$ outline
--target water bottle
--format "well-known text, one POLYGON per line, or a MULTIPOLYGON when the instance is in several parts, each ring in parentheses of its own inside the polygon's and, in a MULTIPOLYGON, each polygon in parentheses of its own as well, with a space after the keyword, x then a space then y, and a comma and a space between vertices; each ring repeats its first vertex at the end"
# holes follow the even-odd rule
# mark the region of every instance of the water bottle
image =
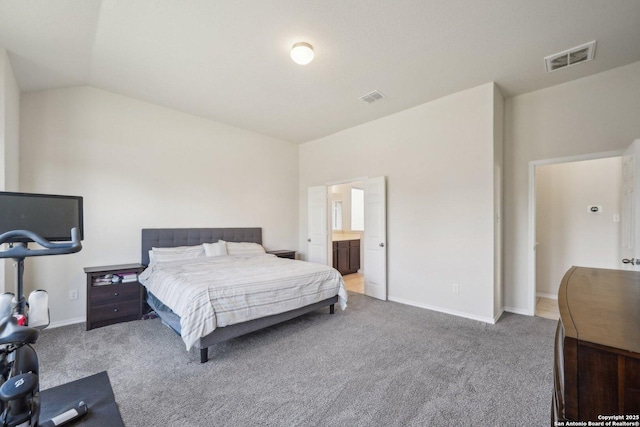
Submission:
POLYGON ((44 328, 48 326, 50 322, 48 304, 48 293, 44 290, 37 290, 30 293, 28 300, 29 311, 28 312, 28 326, 35 328, 44 328))

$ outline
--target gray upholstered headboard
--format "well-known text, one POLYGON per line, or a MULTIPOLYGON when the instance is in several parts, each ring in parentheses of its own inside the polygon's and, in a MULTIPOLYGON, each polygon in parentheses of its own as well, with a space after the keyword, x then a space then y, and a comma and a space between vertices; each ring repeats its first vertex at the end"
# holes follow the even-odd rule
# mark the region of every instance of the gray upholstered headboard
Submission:
POLYGON ((182 228, 160 229, 142 229, 141 263, 148 266, 149 260, 148 251, 155 247, 167 247, 188 246, 197 245, 203 243, 214 243, 221 239, 230 242, 252 242, 262 244, 262 231, 260 227, 255 228, 182 228))

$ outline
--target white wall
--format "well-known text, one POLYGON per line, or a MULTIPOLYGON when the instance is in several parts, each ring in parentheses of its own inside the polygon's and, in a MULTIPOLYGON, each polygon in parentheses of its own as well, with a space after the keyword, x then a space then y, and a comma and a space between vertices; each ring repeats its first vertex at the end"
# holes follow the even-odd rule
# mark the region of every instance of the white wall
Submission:
POLYGON ((511 311, 526 313, 529 309, 529 293, 527 261, 528 237, 528 166, 531 161, 624 149, 640 136, 640 61, 626 66, 553 87, 507 99, 505 105, 504 213, 504 274, 505 308, 511 311))
POLYGON ((503 311, 503 273, 502 269, 503 257, 503 193, 504 147, 504 97, 496 85, 494 85, 493 116, 493 151, 494 155, 493 164, 494 206, 494 302, 494 318, 497 320, 503 311))
POLYGON ((298 249, 298 147, 293 144, 90 87, 77 87, 23 94, 21 106, 21 152, 20 191, 78 195, 84 196, 85 239, 81 253, 64 256, 36 258, 27 261, 26 288, 47 288, 50 296, 52 322, 61 323, 85 319, 85 277, 82 267, 135 262, 140 261, 140 229, 151 227, 263 227, 263 241, 267 249, 298 249), (80 300, 69 301, 69 289, 79 289, 80 300))
POLYGON ((306 253, 307 223, 307 187, 362 177, 387 176, 388 299, 492 322, 494 315, 494 103, 494 85, 490 83, 367 123, 300 146, 300 248, 304 257, 306 253), (452 294, 453 283, 460 284, 460 294, 452 294))
POLYGON ((18 188, 18 173, 19 167, 18 163, 19 143, 19 116, 20 94, 12 68, 5 49, 0 49, 0 160, 0 190, 11 191, 16 191, 18 188))
MULTIPOLYGON (((5 49, 0 48, 0 191, 18 191, 19 152, 19 116, 20 94, 14 74, 5 49)), ((0 264, 0 292, 13 291, 14 273, 11 260, 2 260, 0 264)))
POLYGON ((499 154, 499 101, 493 83, 465 91, 300 146, 298 182, 298 146, 92 88, 74 88, 24 94, 20 112, 21 153, 20 190, 85 195, 86 247, 79 255, 44 258, 28 263, 27 285, 48 288, 52 296, 52 317, 55 322, 84 317, 84 266, 137 261, 139 257, 139 228, 159 226, 263 226, 266 247, 306 250, 307 224, 306 187, 365 176, 388 176, 388 263, 389 295, 392 299, 484 319, 492 318, 499 309, 501 297, 510 311, 527 312, 528 165, 530 161, 622 149, 640 136, 640 62, 589 77, 504 101, 504 168, 496 167, 499 154), (499 227, 494 226, 494 214, 499 213, 495 178, 504 176, 504 249, 502 287, 493 284, 501 278, 493 271, 499 263, 499 227), (70 302, 66 297, 69 288, 80 289, 80 301, 70 302), (459 282, 461 293, 453 297, 450 284, 459 282), (296 235, 296 220, 300 218, 299 240, 296 235))
POLYGON ((584 266, 600 268, 621 268, 618 254, 620 247, 620 222, 614 222, 613 215, 620 213, 621 179, 621 157, 609 158, 560 164, 536 166, 536 230, 538 246, 536 252, 536 272, 537 292, 552 295, 556 298, 561 279, 571 266, 584 266), (592 213, 586 208, 591 205, 602 205, 602 212, 592 213))

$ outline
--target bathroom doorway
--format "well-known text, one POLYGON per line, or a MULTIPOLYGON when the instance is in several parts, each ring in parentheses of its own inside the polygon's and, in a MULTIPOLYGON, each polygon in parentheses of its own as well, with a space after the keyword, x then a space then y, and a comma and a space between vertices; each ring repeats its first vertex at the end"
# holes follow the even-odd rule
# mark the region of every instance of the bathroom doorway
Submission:
POLYGON ((364 234, 364 180, 330 185, 331 227, 331 263, 343 276, 347 290, 359 293, 364 293, 364 258, 363 254, 364 234))
MULTIPOLYGON (((335 258, 339 270, 351 273, 364 273, 364 295, 387 301, 387 275, 386 198, 386 176, 371 177, 328 183, 324 185, 308 187, 308 235, 307 239, 308 261, 332 266, 335 258), (341 213, 343 226, 341 240, 336 239, 336 256, 333 251, 333 233, 340 234, 340 230, 332 230, 332 189, 334 185, 350 184, 363 181, 363 193, 357 188, 350 190, 349 210, 353 210, 353 201, 360 198, 354 194, 362 194, 364 209, 363 222, 360 226, 351 224, 351 212, 347 216, 345 198, 340 204, 336 204, 336 218, 341 213), (350 223, 346 234, 344 224, 347 217, 350 223), (347 258, 340 258, 341 254, 348 254, 347 258)), ((339 220, 336 226, 340 226, 339 220)))

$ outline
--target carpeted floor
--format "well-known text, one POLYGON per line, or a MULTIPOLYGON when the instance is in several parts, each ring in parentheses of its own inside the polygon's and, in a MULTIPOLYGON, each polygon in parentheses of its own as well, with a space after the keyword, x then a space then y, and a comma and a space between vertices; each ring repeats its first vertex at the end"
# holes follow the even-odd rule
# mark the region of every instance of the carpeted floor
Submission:
POLYGON ((352 292, 347 310, 331 315, 324 309, 280 325, 220 344, 209 351, 209 363, 200 364, 198 351, 186 352, 180 338, 156 319, 130 322, 84 332, 84 324, 44 330, 36 346, 40 359, 42 389, 107 370, 125 426, 316 426, 333 425, 356 426, 492 426, 512 425, 548 426, 552 391, 553 344, 556 322, 540 318, 505 314, 495 326, 396 303, 379 301, 352 292))

